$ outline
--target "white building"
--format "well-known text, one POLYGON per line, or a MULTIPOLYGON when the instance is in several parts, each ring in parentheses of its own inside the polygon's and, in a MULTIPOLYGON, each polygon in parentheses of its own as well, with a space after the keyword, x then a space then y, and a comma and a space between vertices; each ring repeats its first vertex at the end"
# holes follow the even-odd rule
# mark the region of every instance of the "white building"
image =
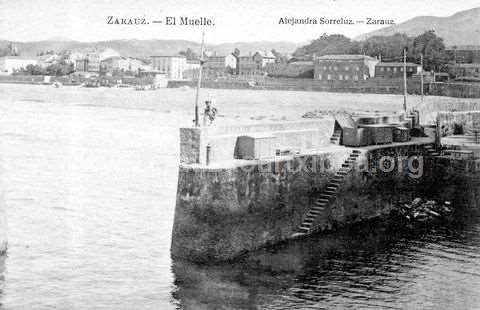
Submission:
POLYGON ((181 55, 174 55, 172 56, 151 56, 152 63, 151 66, 153 70, 156 70, 166 74, 167 79, 184 79, 184 71, 188 69, 186 57, 181 55))
POLYGON ((3 56, 5 57, 0 57, 0 73, 7 74, 11 74, 16 71, 18 71, 22 69, 24 69, 29 65, 38 65, 39 63, 39 59, 34 57, 14 56, 3 56))

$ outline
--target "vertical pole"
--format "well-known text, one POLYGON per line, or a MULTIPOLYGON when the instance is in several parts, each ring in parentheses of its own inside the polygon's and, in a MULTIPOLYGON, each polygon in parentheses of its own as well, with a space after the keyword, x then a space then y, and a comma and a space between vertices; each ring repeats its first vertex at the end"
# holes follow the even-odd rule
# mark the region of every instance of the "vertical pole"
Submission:
POLYGON ((406 49, 404 48, 403 54, 404 52, 403 59, 403 68, 404 86, 404 100, 403 104, 404 112, 407 112, 407 81, 406 64, 406 49))
POLYGON ((424 97, 424 88, 423 71, 423 52, 421 55, 421 101, 423 105, 424 97))
POLYGON ((200 56, 200 64, 198 78, 196 94, 195 103, 195 127, 199 127, 199 113, 198 109, 199 109, 198 105, 199 95, 201 85, 202 73, 203 62, 204 46, 204 38, 205 34, 204 31, 202 34, 202 38, 200 56))

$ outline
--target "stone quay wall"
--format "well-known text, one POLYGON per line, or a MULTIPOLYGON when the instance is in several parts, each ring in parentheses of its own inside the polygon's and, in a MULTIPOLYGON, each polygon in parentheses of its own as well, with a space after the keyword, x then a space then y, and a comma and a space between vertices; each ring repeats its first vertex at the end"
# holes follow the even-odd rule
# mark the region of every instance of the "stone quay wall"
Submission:
MULTIPOLYGON (((177 198, 171 248, 172 256, 198 262, 231 260, 244 253, 290 239, 319 192, 323 190, 352 150, 348 148, 339 148, 334 152, 329 152, 291 156, 283 159, 259 162, 253 161, 247 166, 242 165, 232 168, 202 168, 189 165, 181 165, 179 172, 177 198), (301 164, 305 169, 297 169, 301 164)), ((448 183, 439 185, 436 180, 439 176, 464 178, 466 174, 459 174, 457 170, 451 169, 446 173, 444 169, 434 169, 435 166, 424 148, 427 143, 411 143, 398 145, 382 146, 366 149, 346 178, 339 190, 336 200, 330 204, 326 216, 317 219, 316 226, 319 230, 329 229, 387 215, 398 203, 409 201, 415 197, 441 194, 448 183), (379 171, 377 166, 386 155, 392 159, 394 169, 387 172, 379 171), (409 161, 412 157, 422 158, 421 173, 413 173, 408 169, 409 161)), ((450 195, 461 197, 462 195, 449 191, 450 195)))

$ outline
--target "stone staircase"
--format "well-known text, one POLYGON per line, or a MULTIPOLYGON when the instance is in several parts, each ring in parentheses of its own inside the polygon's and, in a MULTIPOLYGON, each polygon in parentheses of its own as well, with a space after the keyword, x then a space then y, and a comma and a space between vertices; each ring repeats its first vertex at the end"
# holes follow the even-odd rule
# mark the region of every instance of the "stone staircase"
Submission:
POLYGON ((290 237, 295 238, 299 238, 312 233, 316 230, 315 227, 323 228, 328 227, 327 214, 329 204, 335 199, 339 188, 344 181, 345 177, 352 169, 354 164, 362 152, 359 150, 353 150, 347 159, 343 163, 341 168, 337 171, 332 179, 328 182, 326 187, 314 201, 313 204, 306 213, 301 223, 298 227, 296 232, 290 237))
POLYGON ((341 133, 343 132, 340 130, 335 130, 333 134, 330 139, 330 143, 338 145, 340 145, 341 133))

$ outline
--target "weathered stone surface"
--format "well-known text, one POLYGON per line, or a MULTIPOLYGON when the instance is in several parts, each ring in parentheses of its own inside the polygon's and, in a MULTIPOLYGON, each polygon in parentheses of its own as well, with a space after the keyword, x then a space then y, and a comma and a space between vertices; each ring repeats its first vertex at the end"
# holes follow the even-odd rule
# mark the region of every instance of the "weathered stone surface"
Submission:
MULTIPOLYGON (((328 182, 351 152, 346 148, 341 152, 299 156, 292 159, 229 169, 205 169, 181 167, 179 173, 178 189, 172 240, 172 256, 195 261, 229 260, 243 253, 288 239, 302 221, 304 214, 313 202, 313 191, 323 190, 328 182)), ((471 203, 480 196, 478 186, 471 183, 475 180, 457 166, 467 163, 446 161, 438 164, 438 160, 427 156, 423 146, 412 144, 373 149, 358 159, 353 171, 348 174, 339 189, 336 200, 329 204, 325 217, 317 218, 314 224, 320 230, 345 225, 388 214, 400 201, 410 201, 415 197, 435 196, 460 204, 471 203), (412 156, 421 156, 423 163, 422 170, 414 174, 408 169, 408 162, 412 156), (394 170, 386 172, 379 170, 379 163, 385 155, 394 160, 394 170), (421 172, 421 177, 415 177, 421 172)))
POLYGON ((200 156, 202 144, 201 135, 201 128, 196 128, 180 128, 180 162, 184 163, 200 163, 200 156))

